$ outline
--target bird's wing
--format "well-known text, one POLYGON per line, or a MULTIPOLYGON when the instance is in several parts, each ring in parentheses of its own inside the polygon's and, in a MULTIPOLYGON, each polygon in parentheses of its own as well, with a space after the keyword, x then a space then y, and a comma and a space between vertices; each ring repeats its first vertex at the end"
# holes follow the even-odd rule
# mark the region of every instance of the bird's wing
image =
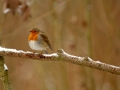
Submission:
POLYGON ((51 50, 53 50, 49 41, 47 36, 44 34, 40 34, 40 35, 47 44, 51 50))

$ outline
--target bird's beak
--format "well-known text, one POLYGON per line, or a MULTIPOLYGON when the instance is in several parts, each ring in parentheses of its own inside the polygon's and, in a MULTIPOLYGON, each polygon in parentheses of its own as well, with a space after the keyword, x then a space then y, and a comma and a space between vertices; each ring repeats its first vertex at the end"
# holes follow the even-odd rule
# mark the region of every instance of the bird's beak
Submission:
POLYGON ((32 31, 33 30, 29 31, 32 32, 32 31))

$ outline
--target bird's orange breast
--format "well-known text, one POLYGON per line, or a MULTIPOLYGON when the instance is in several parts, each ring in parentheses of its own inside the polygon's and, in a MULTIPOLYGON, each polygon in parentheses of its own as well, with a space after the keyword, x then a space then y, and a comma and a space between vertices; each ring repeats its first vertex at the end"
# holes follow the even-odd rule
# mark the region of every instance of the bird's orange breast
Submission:
POLYGON ((33 40, 38 40, 38 36, 39 34, 34 33, 30 33, 29 38, 28 36, 28 41, 33 40))

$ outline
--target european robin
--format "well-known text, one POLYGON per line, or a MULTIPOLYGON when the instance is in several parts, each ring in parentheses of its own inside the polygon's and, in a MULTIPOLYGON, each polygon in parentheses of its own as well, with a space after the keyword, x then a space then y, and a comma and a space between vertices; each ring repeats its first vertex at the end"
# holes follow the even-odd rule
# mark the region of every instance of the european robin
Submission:
POLYGON ((37 51, 41 51, 41 52, 45 51, 45 53, 49 53, 47 51, 48 46, 52 51, 52 48, 47 36, 45 34, 42 30, 37 29, 39 28, 34 28, 30 31, 30 35, 28 37, 28 41, 29 45, 32 50, 35 50, 35 53, 37 51))

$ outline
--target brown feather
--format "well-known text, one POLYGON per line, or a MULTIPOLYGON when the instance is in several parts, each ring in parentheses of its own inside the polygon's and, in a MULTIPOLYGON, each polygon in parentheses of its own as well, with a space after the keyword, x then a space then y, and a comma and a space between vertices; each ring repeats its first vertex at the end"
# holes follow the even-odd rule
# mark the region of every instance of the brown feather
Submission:
POLYGON ((45 34, 41 33, 40 34, 40 35, 47 44, 51 50, 53 50, 49 41, 47 36, 45 34))

